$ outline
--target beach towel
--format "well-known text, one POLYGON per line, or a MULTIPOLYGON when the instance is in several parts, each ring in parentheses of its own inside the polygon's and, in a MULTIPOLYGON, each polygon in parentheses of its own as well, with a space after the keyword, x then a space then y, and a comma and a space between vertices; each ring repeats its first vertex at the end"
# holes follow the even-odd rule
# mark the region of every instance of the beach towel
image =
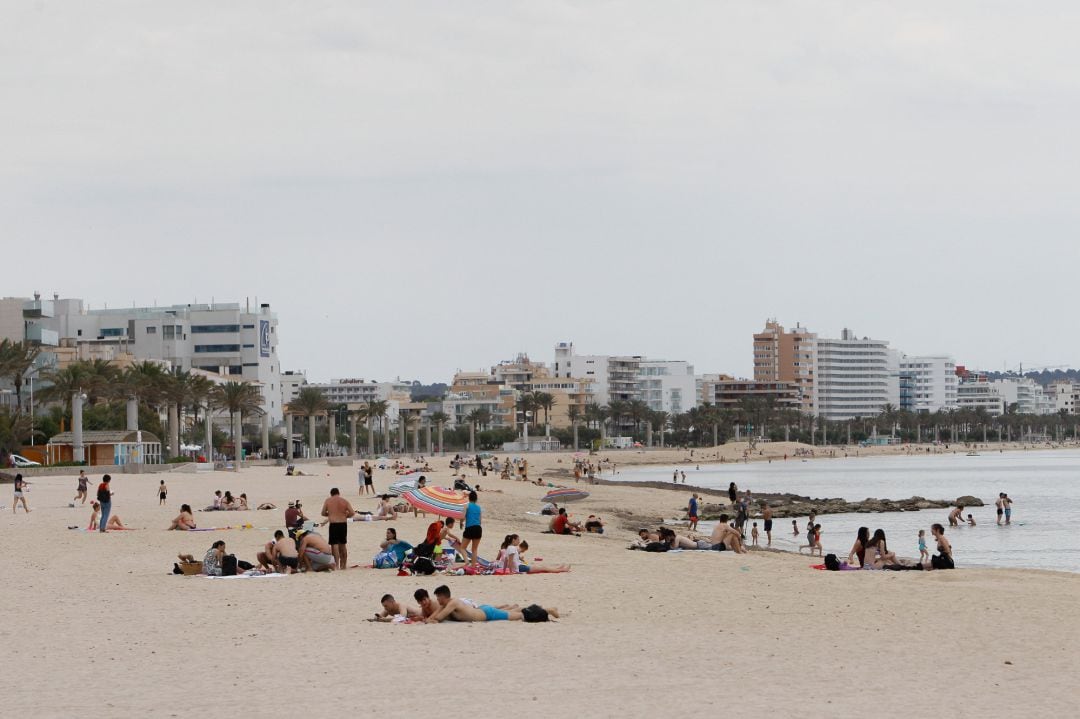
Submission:
POLYGON ((260 573, 253 573, 251 574, 245 573, 231 576, 215 576, 203 575, 205 579, 222 580, 251 579, 264 578, 279 578, 288 576, 288 575, 277 573, 264 574, 260 573))

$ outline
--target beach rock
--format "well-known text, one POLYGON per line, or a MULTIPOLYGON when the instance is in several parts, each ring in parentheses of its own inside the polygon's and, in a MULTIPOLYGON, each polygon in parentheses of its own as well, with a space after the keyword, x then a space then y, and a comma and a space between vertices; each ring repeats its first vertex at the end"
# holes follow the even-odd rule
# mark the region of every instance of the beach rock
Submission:
POLYGON ((957 498, 954 503, 956 506, 975 507, 980 507, 984 506, 984 502, 980 499, 976 497, 968 495, 965 495, 957 498))

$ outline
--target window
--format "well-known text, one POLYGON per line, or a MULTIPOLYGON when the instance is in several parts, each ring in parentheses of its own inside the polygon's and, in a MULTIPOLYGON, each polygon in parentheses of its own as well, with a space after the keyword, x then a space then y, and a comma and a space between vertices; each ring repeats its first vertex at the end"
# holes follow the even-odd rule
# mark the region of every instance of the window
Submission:
POLYGON ((240 352, 240 346, 238 345, 219 344, 221 345, 195 345, 194 350, 195 353, 221 353, 240 352))
POLYGON ((232 365, 228 367, 228 375, 241 375, 243 371, 243 367, 236 365, 232 365))
POLYGON ((125 335, 125 328, 103 328, 101 331, 101 336, 106 337, 117 337, 125 335))
POLYGON ((252 349, 254 348, 254 344, 244 344, 241 346, 245 349, 252 349))
POLYGON ((245 324, 244 326, 243 324, 243 329, 253 329, 256 327, 252 324, 245 324))
POLYGON ((157 334, 157 327, 155 326, 147 326, 146 329, 146 334, 157 334))
POLYGON ((241 326, 237 325, 220 324, 222 325, 191 325, 191 331, 193 334, 200 333, 232 333, 239 332, 241 326))
POLYGON ((162 325, 162 335, 163 339, 175 339, 177 334, 175 325, 162 325))

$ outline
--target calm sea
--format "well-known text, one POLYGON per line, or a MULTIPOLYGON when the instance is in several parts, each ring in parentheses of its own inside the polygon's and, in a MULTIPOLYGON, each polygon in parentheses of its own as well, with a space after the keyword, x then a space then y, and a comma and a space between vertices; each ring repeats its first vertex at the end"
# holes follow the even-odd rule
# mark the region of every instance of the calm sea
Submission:
MULTIPOLYGON (((917 495, 933 499, 954 499, 965 494, 980 497, 988 506, 965 509, 976 519, 977 527, 948 528, 946 509, 903 513, 825 515, 821 517, 823 549, 845 559, 859 526, 886 530, 890 549, 905 557, 918 558, 917 530, 926 529, 928 548, 934 549, 929 527, 934 521, 945 525, 958 566, 1026 567, 1080 572, 1080 452, 1069 450, 1048 451, 984 452, 978 456, 955 454, 922 456, 847 458, 775 461, 771 463, 683 465, 677 468, 687 473, 687 484, 725 490, 733 480, 740 490, 759 492, 786 492, 813 497, 837 497, 858 501, 869 497, 898 499, 917 495), (1004 491, 1014 500, 1012 526, 997 526, 993 500, 1004 491)), ((673 466, 621 470, 619 479, 671 481, 673 466)), ((773 545, 787 550, 798 547, 789 519, 775 521, 773 545)), ((806 518, 801 518, 799 541, 804 539, 806 518)))

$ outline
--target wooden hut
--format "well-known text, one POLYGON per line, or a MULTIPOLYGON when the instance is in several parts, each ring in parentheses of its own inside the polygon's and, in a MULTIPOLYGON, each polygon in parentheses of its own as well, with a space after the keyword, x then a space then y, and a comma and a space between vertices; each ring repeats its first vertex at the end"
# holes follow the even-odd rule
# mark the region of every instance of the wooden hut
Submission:
MULTIPOLYGON (((131 463, 156 464, 161 463, 162 453, 160 440, 153 434, 147 431, 111 430, 83 431, 84 456, 88 465, 123 465, 131 463)), ((63 432, 52 437, 47 446, 48 464, 52 465, 74 461, 74 436, 72 432, 63 432)))

